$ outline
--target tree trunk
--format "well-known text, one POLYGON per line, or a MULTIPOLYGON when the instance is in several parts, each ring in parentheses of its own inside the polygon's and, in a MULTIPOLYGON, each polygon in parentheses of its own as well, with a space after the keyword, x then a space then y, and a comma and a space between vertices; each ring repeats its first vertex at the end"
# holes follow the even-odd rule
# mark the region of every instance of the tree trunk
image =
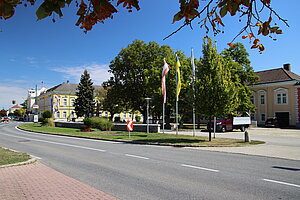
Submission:
POLYGON ((212 122, 210 121, 212 121, 212 117, 209 117, 209 127, 208 125, 209 131, 209 141, 211 141, 211 126, 212 122))
POLYGON ((169 106, 165 106, 165 129, 171 129, 170 120, 171 111, 169 106))
POLYGON ((113 117, 115 113, 110 112, 111 116, 110 114, 109 119, 111 121, 113 121, 113 117))
POLYGON ((148 118, 147 114, 147 110, 145 106, 143 106, 143 109, 142 107, 141 112, 143 116, 143 124, 146 124, 147 122, 147 116, 148 118))

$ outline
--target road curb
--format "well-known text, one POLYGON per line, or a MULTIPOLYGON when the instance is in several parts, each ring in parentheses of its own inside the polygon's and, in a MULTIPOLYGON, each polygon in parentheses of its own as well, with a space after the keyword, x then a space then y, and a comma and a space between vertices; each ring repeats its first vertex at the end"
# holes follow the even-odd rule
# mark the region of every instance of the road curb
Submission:
MULTIPOLYGON (((10 167, 14 166, 25 165, 29 164, 34 163, 37 161, 37 158, 31 155, 29 155, 31 158, 29 160, 21 162, 15 163, 4 165, 0 165, 0 168, 10 167)), ((3 147, 2 148, 10 150, 11 151, 18 152, 20 151, 16 151, 16 150, 3 147)))
MULTIPOLYGON (((37 131, 28 130, 20 128, 21 127, 16 126, 17 129, 24 131, 36 133, 39 133, 47 135, 52 135, 69 137, 86 139, 95 140, 107 141, 114 142, 124 143, 133 144, 145 145, 162 146, 167 146, 180 148, 189 147, 189 148, 196 147, 194 148, 201 147, 233 147, 231 146, 217 146, 219 145, 212 146, 208 146, 200 145, 196 146, 192 145, 170 144, 153 143, 149 142, 131 141, 121 140, 107 139, 91 137, 78 136, 62 134, 54 133, 49 133, 37 131)), ((244 145, 232 146, 235 147, 239 147, 250 146, 254 146, 250 144, 248 145, 244 145)), ((254 144, 257 145, 262 145, 266 143, 264 141, 260 141, 265 143, 261 144, 254 144)), ((252 140, 255 141, 257 140, 252 140)))

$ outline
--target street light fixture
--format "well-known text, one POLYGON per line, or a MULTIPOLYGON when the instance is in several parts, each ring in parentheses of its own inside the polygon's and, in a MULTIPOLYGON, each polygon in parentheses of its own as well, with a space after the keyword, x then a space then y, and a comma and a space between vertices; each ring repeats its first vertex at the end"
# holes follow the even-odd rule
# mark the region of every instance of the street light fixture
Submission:
POLYGON ((148 97, 144 99, 147 101, 147 135, 149 132, 149 101, 152 99, 148 97))

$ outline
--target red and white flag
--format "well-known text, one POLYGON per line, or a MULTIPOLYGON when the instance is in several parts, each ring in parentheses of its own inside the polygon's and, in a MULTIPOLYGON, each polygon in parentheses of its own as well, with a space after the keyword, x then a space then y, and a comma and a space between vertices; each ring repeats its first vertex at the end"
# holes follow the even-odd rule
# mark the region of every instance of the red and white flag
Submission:
POLYGON ((162 79, 161 83, 162 87, 162 101, 164 105, 166 102, 166 86, 165 77, 167 73, 171 68, 170 67, 165 60, 164 58, 164 64, 162 72, 162 79))

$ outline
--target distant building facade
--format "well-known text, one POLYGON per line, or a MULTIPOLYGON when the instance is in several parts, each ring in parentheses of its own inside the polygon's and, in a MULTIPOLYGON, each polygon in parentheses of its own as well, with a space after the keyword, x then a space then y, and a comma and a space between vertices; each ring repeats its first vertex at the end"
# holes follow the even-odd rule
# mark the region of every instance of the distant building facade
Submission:
POLYGON ((34 103, 35 105, 36 100, 39 95, 47 90, 45 87, 40 88, 42 89, 32 89, 28 90, 27 101, 27 109, 26 109, 28 113, 33 113, 35 111, 33 107, 34 103))
POLYGON ((15 113, 13 112, 22 108, 18 105, 15 105, 10 108, 9 109, 9 113, 15 113))
MULTIPOLYGON (((42 92, 38 97, 39 113, 40 117, 42 113, 47 110, 51 111, 54 120, 59 121, 63 121, 82 120, 82 118, 77 119, 75 111, 74 102, 77 97, 76 93, 78 84, 70 84, 69 82, 63 83, 42 92)), ((120 121, 125 121, 134 118, 135 120, 135 116, 140 116, 140 114, 134 114, 134 115, 130 112, 125 112, 123 113, 115 114, 113 118, 119 117, 120 121)), ((99 113, 99 117, 110 117, 110 113, 107 111, 102 111, 102 109, 99 113)), ((101 86, 93 86, 95 90, 101 89, 101 86)))
POLYGON ((284 64, 283 68, 279 68, 270 70, 255 72, 259 77, 259 81, 255 84, 249 87, 252 91, 251 101, 253 102, 256 107, 256 113, 252 115, 253 120, 257 121, 258 125, 263 125, 268 118, 272 118, 276 117, 279 122, 281 127, 294 126, 300 126, 300 76, 292 72, 290 64, 284 64))

